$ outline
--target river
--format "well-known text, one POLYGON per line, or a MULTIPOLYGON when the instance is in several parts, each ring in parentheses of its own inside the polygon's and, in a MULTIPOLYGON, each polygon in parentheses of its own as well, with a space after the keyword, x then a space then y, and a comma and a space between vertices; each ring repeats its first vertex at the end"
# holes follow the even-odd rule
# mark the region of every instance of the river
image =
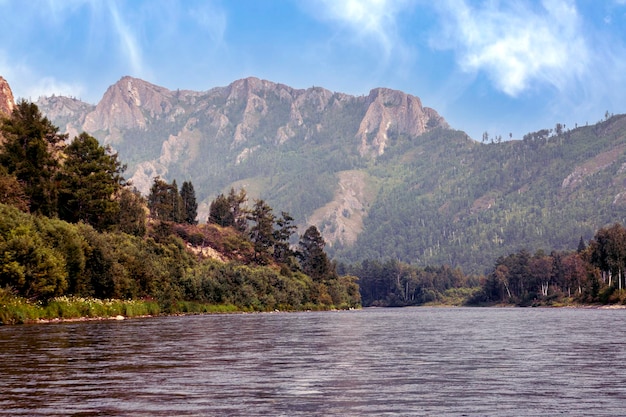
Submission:
POLYGON ((404 308, 330 312, 213 315, 12 326, 0 327, 0 415, 21 416, 316 416, 626 416, 626 310, 487 308, 404 308))

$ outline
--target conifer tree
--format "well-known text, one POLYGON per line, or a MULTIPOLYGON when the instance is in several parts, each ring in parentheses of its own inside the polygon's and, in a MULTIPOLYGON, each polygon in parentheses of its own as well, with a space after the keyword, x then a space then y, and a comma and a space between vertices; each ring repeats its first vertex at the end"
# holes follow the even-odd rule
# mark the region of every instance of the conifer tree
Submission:
POLYGON ((122 173, 126 167, 119 162, 117 153, 112 153, 110 147, 102 147, 95 138, 83 132, 70 143, 64 150, 64 162, 57 178, 59 185, 59 207, 58 212, 61 219, 71 222, 82 221, 101 231, 109 229, 118 223, 120 206, 118 198, 120 190, 124 187, 125 183, 122 173))
POLYGON ((193 185, 190 181, 184 181, 180 193, 182 201, 183 207, 183 222, 193 225, 197 224, 197 211, 198 205, 196 200, 195 191, 193 185))
POLYGON ((300 249, 298 255, 303 272, 311 277, 314 281, 321 282, 337 277, 332 264, 324 251, 325 242, 316 226, 310 226, 301 237, 299 244, 300 249))
POLYGON ((36 105, 21 99, 17 104, 10 118, 2 120, 0 131, 4 139, 0 147, 0 162, 7 170, 9 174, 14 176, 24 187, 24 191, 29 200, 31 212, 51 217, 56 216, 58 191, 56 182, 54 180, 59 168, 59 164, 55 154, 58 150, 60 144, 67 136, 58 133, 58 129, 47 118, 43 117, 36 105))

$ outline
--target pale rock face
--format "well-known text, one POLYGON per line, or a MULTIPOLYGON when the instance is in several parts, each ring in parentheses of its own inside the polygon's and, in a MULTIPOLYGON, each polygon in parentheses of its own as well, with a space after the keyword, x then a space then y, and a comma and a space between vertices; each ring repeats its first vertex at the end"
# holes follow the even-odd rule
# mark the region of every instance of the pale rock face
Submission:
POLYGON ((382 88, 378 88, 371 91, 366 101, 368 105, 366 114, 361 123, 356 136, 360 141, 359 152, 362 156, 371 155, 378 156, 383 154, 388 140, 388 134, 391 130, 413 136, 421 135, 429 129, 429 124, 435 126, 448 127, 447 123, 432 109, 423 107, 419 98, 405 94, 399 91, 382 88))
POLYGON ((15 105, 14 97, 11 89, 8 83, 4 78, 0 76, 0 115, 9 116, 12 112, 15 105))

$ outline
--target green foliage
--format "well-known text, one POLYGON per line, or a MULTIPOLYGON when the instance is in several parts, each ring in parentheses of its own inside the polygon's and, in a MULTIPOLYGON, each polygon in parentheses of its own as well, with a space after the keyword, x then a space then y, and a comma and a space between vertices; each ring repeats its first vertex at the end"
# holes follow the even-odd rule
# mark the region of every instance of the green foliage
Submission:
POLYGON ((198 205, 196 200, 195 191, 193 185, 190 181, 184 181, 180 193, 183 205, 182 209, 183 213, 183 221, 188 224, 197 224, 197 211, 198 205))
POLYGON ((91 225, 99 231, 110 229, 119 222, 120 210, 120 203, 116 198, 124 185, 125 181, 121 174, 126 168, 117 160, 117 154, 111 153, 110 147, 102 147, 95 138, 85 133, 81 133, 64 150, 65 157, 62 169, 57 177, 60 183, 59 202, 59 217, 64 220, 75 223, 81 221, 91 225))
POLYGON ((59 164, 55 155, 56 145, 63 140, 66 136, 58 134, 58 129, 47 118, 43 117, 35 104, 21 100, 17 104, 10 118, 2 120, 0 131, 4 139, 0 146, 0 164, 23 185, 23 189, 30 203, 30 210, 35 213, 51 216, 56 215, 58 190, 54 178, 59 168, 59 164))
POLYGON ((273 249, 275 243, 274 234, 274 225, 275 217, 272 212, 272 208, 262 200, 255 200, 254 206, 250 211, 248 219, 253 223, 249 232, 250 239, 253 244, 255 253, 254 258, 255 262, 262 264, 267 264, 272 255, 273 249))
MULTIPOLYGON (((396 260, 388 260, 383 263, 376 260, 367 260, 349 268, 349 272, 359 277, 358 282, 363 306, 398 306, 421 305, 436 302, 450 302, 454 299, 452 290, 460 290, 470 291, 475 284, 471 278, 466 276, 458 269, 453 269, 448 266, 420 268, 403 263, 396 260)), ((458 297, 454 302, 459 303, 458 297)))
POLYGON ((121 232, 141 237, 145 235, 147 230, 146 225, 146 201, 136 189, 131 191, 129 188, 122 188, 119 193, 119 217, 117 223, 117 228, 121 232))
POLYGON ((232 187, 227 197, 221 194, 212 202, 210 206, 208 222, 219 225, 223 227, 232 227, 241 232, 245 231, 247 227, 247 210, 244 208, 247 201, 247 192, 242 188, 237 194, 232 187))
POLYGON ((300 238, 298 256, 302 270, 316 282, 324 282, 336 278, 336 273, 334 268, 324 251, 325 242, 316 226, 310 226, 300 238))
MULTIPOLYGON (((290 264, 274 265, 268 257, 269 266, 243 265, 238 262, 215 261, 194 255, 183 241, 173 234, 183 235, 201 245, 210 242, 216 246, 230 247, 234 259, 254 263, 253 244, 245 235, 231 228, 219 230, 214 226, 168 225, 170 233, 157 240, 116 232, 99 232, 86 223, 72 224, 60 220, 28 215, 13 207, 0 204, 0 286, 3 296, 11 298, 10 307, 0 307, 0 317, 5 323, 26 321, 50 317, 105 316, 117 311, 97 309, 92 300, 153 300, 159 311, 167 313, 237 309, 245 311, 295 310, 309 308, 321 309, 358 307, 360 302, 354 279, 347 277, 335 277, 322 283, 316 282, 290 264)), ((119 315, 145 315, 145 302, 137 305, 125 304, 119 315)), ((289 215, 283 214, 283 219, 289 219, 289 215)))
POLYGON ((626 261, 626 229, 618 223, 612 226, 598 230, 588 246, 577 251, 562 252, 554 251, 548 256, 540 250, 533 255, 524 250, 504 256, 498 259, 492 271, 485 278, 481 286, 481 291, 474 294, 470 302, 474 304, 487 303, 510 303, 522 305, 563 303, 570 299, 580 303, 622 303, 626 298, 624 268, 626 261))
POLYGON ((178 190, 175 179, 171 185, 157 176, 153 181, 148 198, 148 207, 152 218, 160 221, 181 223, 183 219, 183 202, 178 190))

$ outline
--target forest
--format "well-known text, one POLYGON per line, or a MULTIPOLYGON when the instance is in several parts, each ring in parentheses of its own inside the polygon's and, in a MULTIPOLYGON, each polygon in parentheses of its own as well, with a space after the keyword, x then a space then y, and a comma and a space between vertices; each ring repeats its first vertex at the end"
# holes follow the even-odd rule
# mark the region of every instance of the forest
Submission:
POLYGON ((309 227, 293 246, 296 228, 290 215, 283 211, 278 217, 264 200, 255 200, 249 207, 245 190, 218 196, 211 206, 208 222, 198 225, 194 185, 186 180, 179 191, 176 181, 169 183, 156 176, 147 199, 140 195, 123 177, 125 167, 111 150, 86 133, 82 133, 69 142, 32 102, 20 101, 10 117, 2 119, 0 157, 0 318, 3 323, 27 321, 24 311, 15 313, 15 306, 31 303, 44 307, 61 299, 142 300, 153 303, 161 313, 205 311, 208 306, 226 306, 228 310, 253 311, 353 308, 360 307, 357 277, 339 276, 324 250, 325 243, 316 227, 309 227))
POLYGON ((498 258, 490 272, 484 275, 472 276, 465 275, 460 269, 447 266, 423 268, 393 260, 382 262, 368 260, 354 266, 346 267, 350 273, 358 276, 363 306, 402 306, 432 304, 475 305, 559 306, 591 304, 626 304, 626 228, 618 223, 599 229, 587 245, 582 237, 576 250, 566 251, 552 251, 548 254, 541 250, 531 253, 527 249, 498 258))

